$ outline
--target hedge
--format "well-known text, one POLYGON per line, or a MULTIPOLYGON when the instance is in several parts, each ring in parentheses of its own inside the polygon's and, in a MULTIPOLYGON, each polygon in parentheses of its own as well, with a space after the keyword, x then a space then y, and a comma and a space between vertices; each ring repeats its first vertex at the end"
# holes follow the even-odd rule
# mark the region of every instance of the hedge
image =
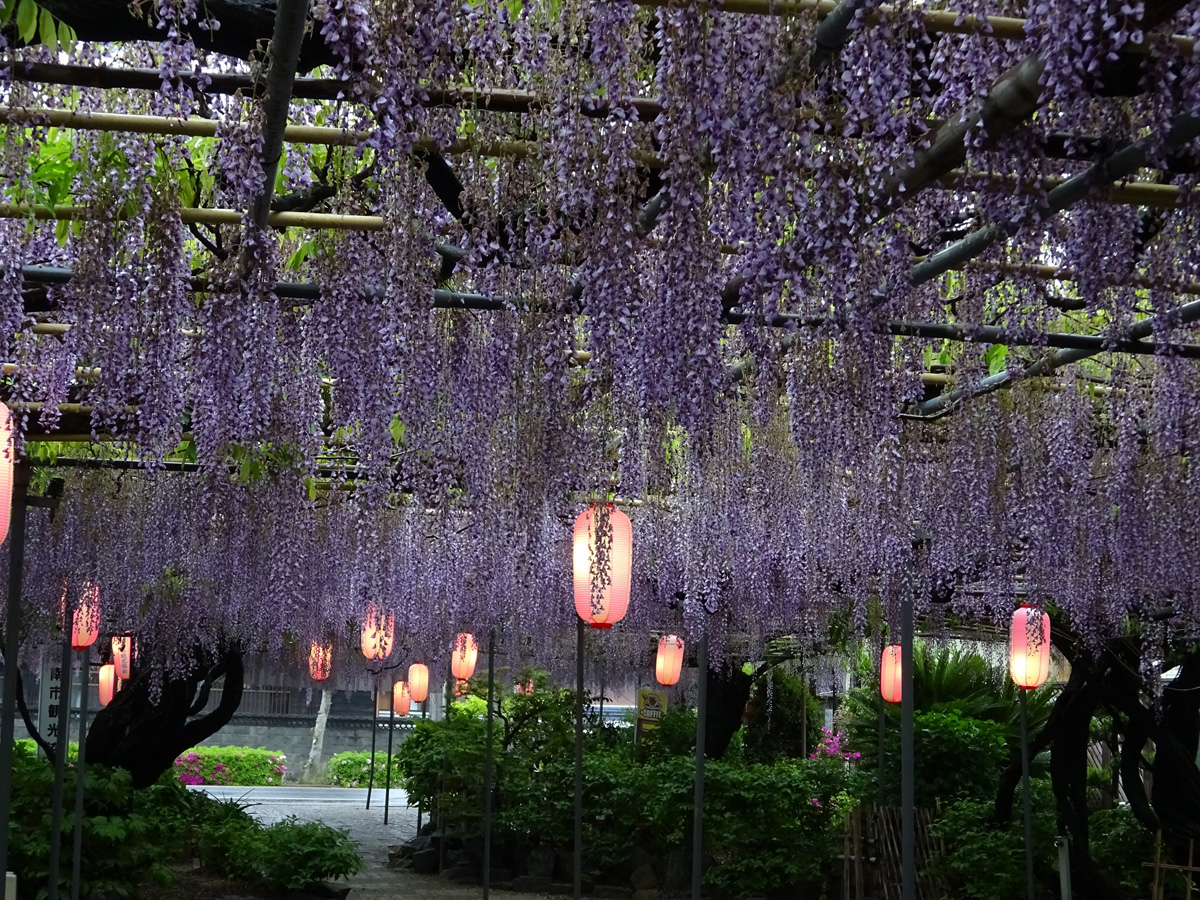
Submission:
POLYGON ((185 784, 201 784, 247 786, 266 786, 282 784, 287 771, 285 754, 260 748, 227 746, 223 747, 195 747, 180 755, 175 761, 174 771, 179 781, 185 784))
MULTIPOLYGON (((328 762, 328 775, 332 784, 343 787, 365 787, 369 784, 371 754, 367 752, 357 752, 349 751, 336 754, 328 762)), ((385 753, 378 753, 375 759, 375 769, 374 784, 377 786, 386 785, 388 757, 385 753)), ((397 756, 392 756, 391 761, 392 770, 391 786, 398 787, 401 775, 397 756)))

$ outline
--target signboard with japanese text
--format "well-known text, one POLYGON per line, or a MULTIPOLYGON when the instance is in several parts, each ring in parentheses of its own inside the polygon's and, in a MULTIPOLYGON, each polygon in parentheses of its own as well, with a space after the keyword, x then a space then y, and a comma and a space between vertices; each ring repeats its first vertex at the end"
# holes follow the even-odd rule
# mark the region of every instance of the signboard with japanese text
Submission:
POLYGON ((37 727, 44 739, 53 747, 56 754, 59 740, 59 726, 60 704, 68 701, 63 692, 63 671, 61 665, 61 652, 56 649, 45 651, 42 662, 37 727))

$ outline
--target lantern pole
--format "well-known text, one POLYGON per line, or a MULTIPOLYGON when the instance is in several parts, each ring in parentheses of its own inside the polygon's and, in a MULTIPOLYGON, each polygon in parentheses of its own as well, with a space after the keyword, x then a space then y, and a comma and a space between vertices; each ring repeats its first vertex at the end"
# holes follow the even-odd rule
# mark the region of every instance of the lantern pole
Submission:
POLYGON ((393 734, 395 711, 394 699, 388 720, 388 734, 387 757, 385 777, 385 788, 384 825, 389 824, 391 778, 393 743, 393 734))
POLYGON ((489 635, 488 654, 488 672, 485 764, 484 777, 483 860, 483 900, 488 900, 490 887, 493 801, 493 776, 494 756, 493 743, 495 676, 495 628, 493 627, 489 635))
POLYGON ((18 663, 25 534, 26 497, 29 474, 28 465, 19 460, 14 462, 9 542, 9 581, 5 624, 4 669, 2 709, 0 711, 0 875, 8 872, 9 823, 11 810, 11 794, 18 663))
POLYGON ((901 607, 901 766, 902 770, 901 799, 901 900, 916 900, 915 843, 915 783, 914 719, 915 709, 914 684, 914 639, 913 606, 915 595, 919 587, 918 567, 921 559, 921 552, 929 544, 929 534, 917 524, 912 539, 913 558, 910 586, 903 596, 901 607))
MULTIPOLYGON (((885 739, 886 735, 886 702, 880 693, 878 701, 878 739, 877 762, 877 807, 881 808, 885 805, 884 772, 886 749, 885 739)), ((886 647, 886 640, 883 636, 881 627, 879 656, 880 662, 880 672, 882 676, 883 660, 883 654, 886 647)))
MULTIPOLYGON (((422 804, 418 801, 417 808, 417 835, 420 836, 422 825, 422 819, 423 809, 422 804)), ((421 719, 425 721, 427 714, 427 709, 429 696, 427 692, 426 696, 426 700, 421 702, 421 719)))
POLYGON ((81 872, 82 836, 86 762, 85 756, 90 678, 90 658, 91 652, 90 647, 82 652, 81 679, 80 718, 78 748, 76 767, 75 804, 71 891, 71 900, 79 900, 80 894, 81 872))
POLYGON ((693 824, 691 895, 692 900, 700 900, 701 895, 703 834, 703 813, 705 778, 706 729, 705 724, 707 701, 708 641, 706 630, 701 637, 697 651, 698 682, 693 824))
POLYGON ((372 735, 368 791, 366 803, 366 810, 370 809, 373 787, 373 781, 375 772, 376 752, 376 741, 379 688, 375 688, 373 695, 373 703, 371 733, 372 735))
POLYGON ((57 900, 62 841, 61 836, 63 813, 64 786, 66 762, 69 751, 69 718, 72 657, 71 633, 66 623, 70 620, 65 618, 63 640, 60 663, 62 672, 58 710, 57 739, 52 799, 52 810, 50 834, 48 888, 47 900, 57 900))
POLYGON ((1035 896, 1031 791, 1030 786, 1028 732, 1027 689, 1019 686, 1020 725, 1021 737, 1022 774, 1024 808, 1025 863, 1027 895, 1028 900, 1034 900, 1035 896))
POLYGON ((585 626, 583 620, 579 617, 577 625, 576 705, 574 795, 574 865, 573 896, 574 900, 582 900, 582 869, 583 841, 582 832, 583 796, 583 725, 585 626))

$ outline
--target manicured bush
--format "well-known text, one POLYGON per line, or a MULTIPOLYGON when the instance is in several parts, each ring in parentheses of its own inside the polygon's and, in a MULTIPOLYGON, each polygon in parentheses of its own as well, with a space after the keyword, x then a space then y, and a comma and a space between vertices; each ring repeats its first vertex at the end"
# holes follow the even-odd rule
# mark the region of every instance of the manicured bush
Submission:
MULTIPOLYGON (((333 755, 327 765, 327 774, 332 785, 343 787, 367 787, 371 778, 371 754, 367 752, 348 751, 333 755)), ((375 758, 374 785, 378 787, 385 784, 387 775, 386 770, 389 760, 385 753, 377 753, 375 758)), ((398 786, 400 779, 399 757, 394 755, 391 759, 392 770, 391 781, 392 786, 398 786)))
POLYGON ((287 771, 285 754, 258 748, 228 746, 224 747, 195 747, 176 758, 174 769, 175 777, 182 783, 188 785, 208 784, 213 785, 266 786, 281 784, 287 771))
MULTIPOLYGON (((198 850, 205 867, 227 877, 250 881, 272 890, 299 890, 308 885, 354 874, 363 867, 356 845, 345 832, 317 823, 300 823, 293 819, 263 827, 237 801, 219 801, 201 792, 188 790, 173 772, 165 773, 157 784, 135 791, 128 771, 100 766, 87 767, 81 886, 81 895, 136 898, 137 883, 147 879, 166 884, 174 880, 170 865, 198 850)), ((30 745, 19 741, 14 749, 9 866, 18 876, 19 900, 32 900, 45 895, 49 869, 51 808, 48 802, 55 774, 49 761, 35 756, 30 745)), ((61 831, 60 896, 69 895, 73 847, 73 817, 68 810, 61 831)), ((66 771, 65 796, 73 797, 75 770, 71 765, 66 771)))

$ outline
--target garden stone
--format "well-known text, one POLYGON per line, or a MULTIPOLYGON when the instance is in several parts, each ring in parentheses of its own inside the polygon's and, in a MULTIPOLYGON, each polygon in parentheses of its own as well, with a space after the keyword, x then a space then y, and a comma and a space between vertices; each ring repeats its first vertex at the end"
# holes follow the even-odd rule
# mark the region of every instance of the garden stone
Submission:
POLYGON ((544 893, 550 888, 550 878, 532 875, 522 875, 514 879, 512 885, 514 891, 532 893, 544 893))
POLYGON ((631 900, 631 891, 626 887, 611 885, 596 885, 592 892, 592 896, 601 900, 631 900))
POLYGON ((439 867, 439 853, 437 849, 430 848, 414 853, 412 860, 412 867, 414 872, 425 875, 436 874, 439 867))
POLYGON ((526 864, 526 872, 530 876, 542 879, 548 883, 553 879, 556 855, 552 849, 538 846, 531 849, 526 864))
POLYGON ((480 879, 474 866, 464 864, 451 867, 444 870, 439 874, 441 878, 457 884, 475 884, 480 879))
POLYGON ((666 875, 663 886, 667 891, 684 891, 690 886, 690 862, 689 855, 679 850, 671 850, 667 858, 666 875))
POLYGON ((651 865, 643 864, 633 871, 630 879, 635 890, 646 890, 658 887, 658 879, 651 865))

